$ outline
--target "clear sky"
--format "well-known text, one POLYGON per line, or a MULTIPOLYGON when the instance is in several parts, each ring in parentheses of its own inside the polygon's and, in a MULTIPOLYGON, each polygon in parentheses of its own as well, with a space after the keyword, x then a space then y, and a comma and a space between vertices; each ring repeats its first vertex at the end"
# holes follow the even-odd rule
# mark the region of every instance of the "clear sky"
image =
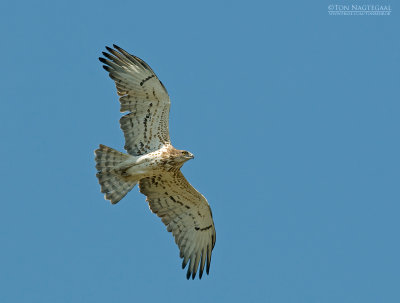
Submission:
POLYGON ((391 4, 392 16, 328 16, 328 1, 223 2, 153 1, 8 1, 0 5, 1 62, 0 177, 2 187, 0 218, 0 302, 75 302, 316 302, 400 302, 399 186, 400 182, 400 84, 400 8, 393 2, 376 0, 371 4, 391 4), (145 198, 136 188, 114 207, 104 200, 95 176, 94 151, 100 143, 122 150, 124 143, 118 120, 121 115, 114 85, 97 59, 106 46, 115 43, 142 58, 153 68, 165 85, 171 97, 170 131, 173 145, 191 151, 197 157, 184 165, 183 172, 190 182, 207 197, 213 211, 217 234, 210 273, 201 280, 187 281, 173 238, 158 218, 149 211, 145 198))

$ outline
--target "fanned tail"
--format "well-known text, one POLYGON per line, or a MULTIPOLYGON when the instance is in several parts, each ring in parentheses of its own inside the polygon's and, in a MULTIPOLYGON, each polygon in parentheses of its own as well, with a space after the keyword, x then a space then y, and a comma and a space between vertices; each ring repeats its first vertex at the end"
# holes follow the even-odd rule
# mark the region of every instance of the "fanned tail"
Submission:
POLYGON ((95 150, 95 154, 96 168, 98 171, 96 175, 101 186, 101 192, 105 194, 105 199, 110 200, 111 204, 115 204, 121 200, 137 183, 137 181, 133 181, 121 175, 118 171, 114 170, 115 167, 122 162, 128 159, 129 155, 122 153, 104 145, 100 145, 99 149, 95 150))

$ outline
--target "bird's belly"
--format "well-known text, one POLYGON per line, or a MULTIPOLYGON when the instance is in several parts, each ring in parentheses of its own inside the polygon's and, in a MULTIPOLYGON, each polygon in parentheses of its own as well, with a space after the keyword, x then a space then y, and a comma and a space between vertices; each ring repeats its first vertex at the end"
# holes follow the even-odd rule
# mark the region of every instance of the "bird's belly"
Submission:
POLYGON ((143 162, 145 163, 136 164, 126 170, 126 174, 134 179, 139 180, 143 178, 151 176, 155 174, 159 170, 157 166, 157 163, 151 162, 143 162))

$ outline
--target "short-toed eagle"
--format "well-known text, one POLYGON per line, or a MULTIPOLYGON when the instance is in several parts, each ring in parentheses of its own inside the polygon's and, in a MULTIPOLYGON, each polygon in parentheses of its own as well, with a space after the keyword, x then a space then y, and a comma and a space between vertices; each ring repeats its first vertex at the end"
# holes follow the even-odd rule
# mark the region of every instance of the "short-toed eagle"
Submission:
POLYGON ((104 58, 98 58, 104 64, 104 68, 115 82, 120 103, 120 112, 129 112, 120 119, 120 124, 125 137, 125 148, 128 154, 122 153, 102 144, 95 152, 96 167, 98 171, 96 175, 101 186, 101 191, 113 205, 118 202, 139 182, 140 192, 147 196, 147 201, 152 212, 158 215, 166 226, 168 231, 172 233, 180 250, 180 257, 183 258, 182 269, 189 263, 186 277, 194 279, 199 266, 199 277, 201 279, 205 265, 207 274, 209 273, 212 252, 216 239, 216 235, 211 210, 207 201, 186 179, 180 170, 183 164, 194 157, 190 152, 175 149, 170 142, 168 124, 170 105, 170 99, 165 88, 148 64, 139 58, 114 45, 114 49, 107 47, 108 53, 103 52, 104 58))

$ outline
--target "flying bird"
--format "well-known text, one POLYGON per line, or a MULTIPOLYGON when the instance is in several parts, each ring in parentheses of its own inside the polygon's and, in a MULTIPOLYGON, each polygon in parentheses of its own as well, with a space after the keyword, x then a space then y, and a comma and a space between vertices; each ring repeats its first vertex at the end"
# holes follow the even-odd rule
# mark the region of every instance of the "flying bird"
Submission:
POLYGON ((199 267, 199 278, 201 279, 205 267, 208 275, 210 267, 212 251, 215 245, 216 235, 211 209, 205 197, 194 188, 185 178, 180 169, 186 161, 194 158, 193 154, 187 151, 174 148, 171 144, 168 125, 169 121, 170 99, 166 89, 149 65, 139 58, 130 54, 114 44, 114 48, 106 47, 108 52, 103 52, 104 58, 100 57, 103 67, 109 74, 110 78, 114 80, 119 98, 121 112, 128 112, 120 120, 120 125, 125 137, 125 149, 128 153, 123 153, 101 144, 95 153, 97 177, 101 187, 101 191, 112 204, 118 203, 137 183, 141 193, 145 195, 151 211, 159 216, 166 226, 168 231, 172 233, 179 248, 183 269, 188 265, 186 277, 194 279, 199 267))

